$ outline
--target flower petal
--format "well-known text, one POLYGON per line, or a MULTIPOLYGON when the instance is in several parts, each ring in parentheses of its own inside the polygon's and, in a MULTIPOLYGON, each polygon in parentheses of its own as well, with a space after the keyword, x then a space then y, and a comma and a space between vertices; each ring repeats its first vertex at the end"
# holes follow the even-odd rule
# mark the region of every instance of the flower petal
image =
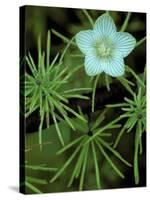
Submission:
POLYGON ((95 38, 92 30, 87 30, 85 31, 81 31, 78 33, 77 33, 75 37, 77 45, 83 54, 84 53, 85 55, 89 54, 93 54, 95 51, 94 46, 95 38))
POLYGON ((89 55, 85 57, 85 64, 84 62, 85 66, 85 70, 87 74, 87 75, 92 76, 94 76, 101 73, 103 70, 101 66, 100 61, 96 56, 89 56, 89 55))
POLYGON ((121 52, 123 57, 125 57, 129 54, 131 53, 131 52, 134 48, 136 44, 136 39, 130 34, 126 32, 117 32, 116 37, 115 43, 116 47, 117 50, 121 52))
POLYGON ((99 35, 104 36, 109 36, 109 37, 113 36, 116 32, 116 27, 112 18, 107 14, 104 14, 100 16, 96 21, 94 26, 94 30, 96 33, 97 31, 99 35))
POLYGON ((125 68, 124 61, 122 55, 119 53, 115 54, 112 58, 106 59, 101 61, 101 65, 105 73, 113 77, 123 76, 122 75, 124 74, 125 68))

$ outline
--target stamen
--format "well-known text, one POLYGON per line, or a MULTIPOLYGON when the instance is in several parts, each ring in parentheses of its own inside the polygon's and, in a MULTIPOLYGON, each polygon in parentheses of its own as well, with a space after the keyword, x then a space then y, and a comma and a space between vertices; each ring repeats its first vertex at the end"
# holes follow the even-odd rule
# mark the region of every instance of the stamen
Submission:
POLYGON ((111 42, 105 39, 104 39, 100 41, 96 44, 96 51, 98 56, 104 58, 111 56, 112 49, 112 45, 113 46, 111 42))

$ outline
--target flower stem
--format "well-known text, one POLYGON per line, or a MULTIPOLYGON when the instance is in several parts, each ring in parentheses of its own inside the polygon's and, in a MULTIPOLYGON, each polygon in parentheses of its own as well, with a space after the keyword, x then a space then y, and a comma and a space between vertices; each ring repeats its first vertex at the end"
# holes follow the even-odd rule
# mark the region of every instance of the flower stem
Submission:
POLYGON ((109 77, 106 73, 105 76, 106 87, 109 93, 110 89, 109 77))
POLYGON ((137 47, 143 43, 146 39, 146 36, 144 37, 140 40, 137 42, 135 47, 137 47))
POLYGON ((124 32, 126 29, 128 25, 129 20, 131 15, 131 12, 127 12, 129 13, 127 14, 124 22, 121 28, 120 32, 124 32))
POLYGON ((140 140, 139 136, 139 132, 141 124, 139 121, 136 128, 135 141, 135 145, 134 160, 134 172, 135 184, 138 184, 139 182, 139 172, 138 159, 139 145, 139 138, 140 140))
POLYGON ((82 10, 85 15, 89 21, 92 27, 94 26, 94 24, 93 20, 89 14, 87 10, 84 9, 82 10))
POLYGON ((107 9, 106 14, 109 15, 109 11, 107 9))
POLYGON ((94 81, 93 89, 92 98, 92 112, 94 112, 95 102, 95 94, 97 85, 99 78, 99 74, 94 81))

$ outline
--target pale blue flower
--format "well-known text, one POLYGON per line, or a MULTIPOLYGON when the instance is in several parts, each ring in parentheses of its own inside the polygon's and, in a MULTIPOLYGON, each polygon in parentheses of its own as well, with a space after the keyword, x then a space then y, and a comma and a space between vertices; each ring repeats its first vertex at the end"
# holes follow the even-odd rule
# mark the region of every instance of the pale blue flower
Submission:
POLYGON ((85 63, 84 61, 85 69, 86 73, 90 76, 94 76, 101 73, 102 72, 104 72, 109 75, 115 77, 121 76, 123 75, 125 70, 124 57, 126 57, 134 48, 136 44, 136 41, 134 37, 130 34, 126 32, 117 32, 116 27, 112 18, 107 14, 102 14, 96 21, 94 25, 93 30, 87 30, 78 32, 75 37, 77 45, 83 54, 85 54, 85 63))

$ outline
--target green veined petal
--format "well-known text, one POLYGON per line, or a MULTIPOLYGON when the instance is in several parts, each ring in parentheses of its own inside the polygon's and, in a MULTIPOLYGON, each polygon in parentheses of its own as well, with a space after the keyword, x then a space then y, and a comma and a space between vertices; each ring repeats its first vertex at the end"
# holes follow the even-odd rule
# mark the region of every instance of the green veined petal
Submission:
POLYGON ((123 75, 125 71, 125 67, 123 58, 121 54, 122 53, 116 52, 115 52, 113 56, 111 58, 103 60, 101 62, 102 67, 105 73, 113 77, 118 77, 123 75))
POLYGON ((87 75, 92 76, 94 76, 100 74, 103 70, 100 63, 99 59, 95 56, 90 55, 89 57, 89 55, 85 57, 85 64, 84 62, 85 66, 85 70, 87 74, 87 75))
POLYGON ((88 30, 84 31, 80 31, 79 33, 77 33, 75 37, 77 45, 83 54, 84 53, 85 55, 89 54, 88 55, 92 53, 93 54, 95 50, 94 48, 94 44, 93 46, 95 39, 95 38, 92 30, 88 30))
POLYGON ((116 27, 112 18, 107 14, 104 14, 100 16, 96 21, 94 27, 94 31, 98 33, 101 36, 106 36, 104 37, 108 36, 111 37, 115 36, 116 32, 116 27))
POLYGON ((117 32, 116 35, 116 39, 115 44, 118 51, 122 53, 123 58, 124 57, 128 56, 135 47, 136 43, 136 39, 130 34, 126 32, 117 32))

